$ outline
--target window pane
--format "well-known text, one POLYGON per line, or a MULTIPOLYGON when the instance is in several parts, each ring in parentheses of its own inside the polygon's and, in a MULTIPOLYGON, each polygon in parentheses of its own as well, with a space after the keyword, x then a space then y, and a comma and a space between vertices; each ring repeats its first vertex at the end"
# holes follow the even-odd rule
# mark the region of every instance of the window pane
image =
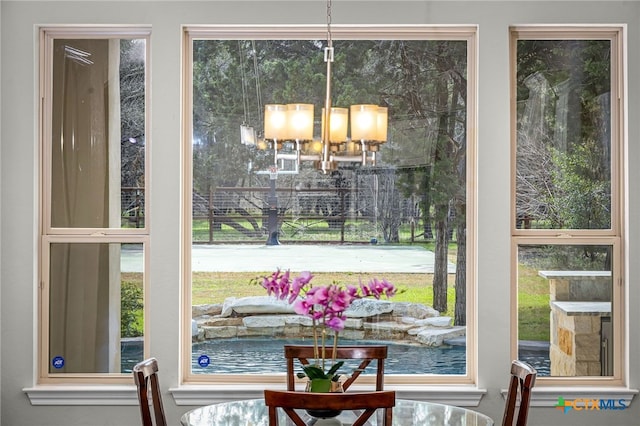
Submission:
POLYGON ((51 166, 51 226, 56 227, 114 228, 129 227, 144 227, 145 163, 145 70, 146 40, 96 39, 78 40, 58 39, 54 41, 53 62, 53 80, 51 166))
POLYGON ((315 143, 290 139, 274 140, 263 133, 265 104, 314 103, 313 138, 317 143, 321 133, 326 68, 322 50, 324 40, 194 40, 193 45, 193 149, 192 286, 193 324, 192 371, 197 374, 284 373, 283 342, 309 342, 310 328, 300 321, 290 306, 281 307, 268 300, 262 286, 250 284, 251 279, 270 274, 278 268, 313 272, 315 284, 356 284, 374 277, 384 278, 407 291, 393 298, 392 310, 372 311, 349 324, 340 336, 340 343, 389 343, 390 360, 384 371, 391 374, 466 374, 465 326, 466 322, 466 245, 467 41, 364 40, 334 41, 336 59, 333 65, 333 106, 347 108, 354 103, 388 106, 387 142, 375 147, 376 164, 360 165, 362 155, 348 139, 336 170, 323 174, 314 168, 315 143), (270 175, 271 166, 277 166, 278 174, 270 175), (296 163, 298 145, 302 161, 296 163), (344 160, 349 153, 358 161, 344 160))
POLYGON ((517 45, 517 136, 516 219, 518 228, 573 229, 611 229, 611 40, 518 40, 517 45))
POLYGON ((143 359, 143 328, 144 324, 143 305, 143 244, 97 243, 54 243, 50 245, 49 332, 49 373, 120 373, 130 372, 133 365, 143 359))
POLYGON ((612 285, 612 246, 602 245, 520 245, 518 249, 518 343, 519 356, 532 358, 540 376, 613 376, 612 285))

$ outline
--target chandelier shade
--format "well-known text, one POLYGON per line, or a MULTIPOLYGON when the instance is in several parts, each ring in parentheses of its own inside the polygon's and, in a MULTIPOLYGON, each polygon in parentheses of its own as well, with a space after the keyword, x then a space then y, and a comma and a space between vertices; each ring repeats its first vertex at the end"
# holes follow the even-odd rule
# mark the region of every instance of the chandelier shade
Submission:
POLYGON ((320 122, 320 141, 314 140, 314 105, 306 103, 280 104, 266 104, 264 114, 264 141, 269 143, 274 151, 274 167, 279 160, 295 160, 296 172, 301 161, 313 161, 316 168, 324 173, 337 169, 337 162, 346 162, 359 163, 363 166, 368 165, 376 165, 376 155, 380 144, 387 142, 388 116, 388 109, 374 104, 353 105, 349 108, 331 107, 331 64, 334 59, 331 31, 331 0, 327 0, 327 47, 323 50, 327 69, 325 101, 320 122), (294 152, 278 152, 282 147, 284 142, 292 142, 294 152))
MULTIPOLYGON (((348 108, 331 107, 330 121, 329 142, 333 144, 339 144, 347 141, 348 123, 348 108)), ((321 132, 321 139, 325 140, 324 129, 325 131, 325 108, 322 109, 321 132)))
POLYGON ((314 109, 314 104, 287 104, 287 117, 288 139, 293 140, 304 141, 313 140, 313 135, 314 109))
POLYGON ((287 106, 279 104, 265 104, 264 127, 264 138, 270 140, 284 140, 288 138, 287 117, 287 106))

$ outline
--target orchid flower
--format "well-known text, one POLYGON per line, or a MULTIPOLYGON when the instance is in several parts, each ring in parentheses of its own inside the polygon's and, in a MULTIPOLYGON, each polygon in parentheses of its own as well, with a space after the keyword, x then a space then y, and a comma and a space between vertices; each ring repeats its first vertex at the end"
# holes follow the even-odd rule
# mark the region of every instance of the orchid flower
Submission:
POLYGON ((266 290, 268 295, 272 295, 293 305, 294 310, 297 314, 306 316, 312 319, 314 342, 314 352, 319 359, 319 352, 318 334, 320 334, 323 355, 325 351, 325 338, 327 329, 334 330, 333 345, 333 365, 326 374, 323 366, 326 359, 322 358, 322 367, 311 365, 305 366, 304 373, 298 374, 310 378, 322 378, 334 380, 338 380, 337 370, 341 366, 342 362, 335 363, 338 333, 345 328, 347 316, 344 314, 355 300, 367 297, 374 297, 378 299, 382 296, 389 298, 395 295, 396 289, 391 283, 385 280, 372 279, 366 284, 360 282, 358 286, 350 285, 344 287, 336 283, 324 286, 313 286, 311 282, 314 276, 307 270, 292 279, 289 270, 282 272, 279 268, 269 276, 262 279, 262 285, 266 290), (318 333, 320 327, 323 331, 318 333))

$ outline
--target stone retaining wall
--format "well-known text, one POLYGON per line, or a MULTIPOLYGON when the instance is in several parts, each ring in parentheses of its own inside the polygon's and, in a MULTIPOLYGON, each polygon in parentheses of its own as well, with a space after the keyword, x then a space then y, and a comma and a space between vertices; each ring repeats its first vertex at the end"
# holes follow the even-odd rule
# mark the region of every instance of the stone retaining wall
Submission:
MULTIPOLYGON (((227 298, 223 304, 197 305, 192 307, 192 317, 194 321, 193 340, 200 341, 208 339, 268 336, 291 339, 312 337, 312 322, 310 318, 296 314, 290 304, 270 296, 256 296, 243 298, 227 298)), ((393 340, 405 343, 438 346, 445 344, 448 339, 465 336, 466 326, 452 326, 451 317, 441 317, 437 311, 426 305, 370 299, 358 299, 346 312, 347 319, 344 330, 339 333, 342 338, 357 340, 393 340)))

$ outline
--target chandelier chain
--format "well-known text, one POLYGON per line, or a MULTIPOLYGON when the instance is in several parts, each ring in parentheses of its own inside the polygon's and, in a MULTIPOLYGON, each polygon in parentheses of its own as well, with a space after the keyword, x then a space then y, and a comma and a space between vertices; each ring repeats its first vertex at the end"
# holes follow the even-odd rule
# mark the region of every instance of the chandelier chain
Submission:
POLYGON ((328 47, 332 47, 332 39, 331 28, 332 18, 331 14, 332 10, 331 11, 332 6, 332 2, 331 0, 327 0, 327 37, 328 47))

